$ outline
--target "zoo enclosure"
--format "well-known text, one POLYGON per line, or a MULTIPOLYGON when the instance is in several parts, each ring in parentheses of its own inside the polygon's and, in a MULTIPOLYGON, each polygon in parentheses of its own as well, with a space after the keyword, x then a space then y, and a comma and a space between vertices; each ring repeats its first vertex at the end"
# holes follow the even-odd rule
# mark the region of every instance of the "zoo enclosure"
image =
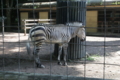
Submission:
MULTIPOLYGON (((2 59, 2 65, 1 72, 3 72, 4 73, 1 79, 5 79, 3 80, 7 79, 6 76, 7 73, 5 69, 8 67, 4 64, 6 64, 6 58, 4 57, 2 55, 6 55, 5 54, 5 52, 3 52, 7 49, 4 47, 6 47, 5 43, 12 43, 10 42, 5 42, 5 40, 4 40, 6 36, 5 34, 6 30, 4 32, 4 26, 5 28, 7 27, 11 27, 12 29, 13 26, 8 25, 10 26, 5 26, 3 23, 1 26, 3 30, 3 32, 1 36, 1 41, 2 39, 1 43, 2 45, 1 49, 2 53, 1 57, 2 56, 2 58, 1 61, 2 59)), ((104 58, 102 65, 103 63, 103 68, 102 66, 103 70, 103 74, 102 72, 103 77, 101 77, 101 79, 105 79, 105 75, 106 77, 105 72, 105 64, 106 66, 105 61, 106 55, 105 57, 106 48, 106 44, 105 43, 106 43, 105 39, 106 39, 107 32, 106 29, 106 25, 105 24, 107 24, 106 20, 106 16, 103 17, 104 21, 102 22, 104 22, 103 26, 104 24, 104 31, 103 29, 104 33, 105 38, 104 36, 104 42, 103 40, 104 44, 101 46, 103 46, 103 49, 100 51, 105 51, 103 52, 104 54, 103 58, 104 58)), ((22 47, 19 45, 26 42, 20 42, 20 25, 19 21, 18 21, 17 25, 18 24, 17 28, 18 26, 18 39, 19 37, 18 41, 19 40, 17 44, 18 44, 17 48, 19 49, 23 47, 22 45, 22 47)), ((22 72, 20 67, 22 67, 21 63, 22 65, 22 60, 20 58, 22 57, 17 57, 18 59, 17 58, 18 66, 16 66, 20 69, 17 70, 18 74, 22 72)), ((86 67, 87 67, 86 63, 83 63, 84 65, 84 75, 81 76, 85 79, 87 79, 86 74, 87 70, 86 72, 86 67)), ((6 10, 10 8, 6 8, 2 7, 4 5, 1 5, 1 12, 1 13, 3 17, 5 12, 2 10, 6 10)), ((34 80, 35 80, 36 74, 36 72, 34 70, 37 69, 33 67, 34 69, 33 70, 33 76, 31 78, 34 80)), ((68 73, 69 70, 67 70, 71 67, 66 67, 66 71, 64 72, 67 74, 65 74, 67 77, 64 79, 68 79, 68 76, 69 76, 68 73)), ((85 45, 86 47, 90 46, 89 47, 93 46, 97 46, 98 47, 102 45, 95 45, 91 44, 92 45, 85 45)), ((101 9, 104 11, 104 15, 105 15, 106 9, 106 5, 103 6, 105 7, 101 9)), ((48 75, 52 76, 51 72, 52 71, 52 67, 51 67, 49 71, 51 71, 48 73, 51 73, 48 75)), ((35 8, 32 8, 33 14, 34 17, 36 15, 34 14, 35 8)), ((21 9, 17 7, 17 11, 16 11, 18 14, 16 15, 20 15, 19 14, 18 10, 19 9, 21 9)), ((96 26, 95 28, 91 26, 88 28, 96 29, 96 26)), ((20 54, 20 50, 19 50, 17 55, 19 55, 20 54)), ((117 46, 117 43, 116 45, 112 45, 113 47, 117 46)), ((20 74, 19 77, 16 79, 20 79, 20 74)), ((34 3, 34 0, 32 0, 32 3, 34 3)), ((50 9, 50 12, 52 12, 52 9, 50 9)), ((4 0, 1 0, 1 4, 2 4, 2 1, 4 0)), ((48 7, 53 7, 51 5, 48 7)), ((17 17, 18 19, 19 20, 20 17, 17 17)), ((39 79, 41 77, 36 77, 39 79)), ((47 78, 43 78, 43 77, 41 78, 45 79, 47 78)), ((18 0, 15 1, 19 1, 17 3, 20 1, 18 0)), ((33 7, 35 6, 33 5, 32 5, 33 7)), ((3 19, 2 23, 4 21, 3 19)), ((12 44, 11 48, 13 46, 12 44)), ((81 64, 81 63, 77 62, 80 64, 81 64)), ((54 65, 49 65, 52 66, 53 66, 54 65)), ((7 57, 10 58, 12 57, 7 57)), ((95 79, 96 80, 99 78, 95 79)), ((29 68, 28 66, 27 68, 29 68)), ((91 73, 90 71, 89 73, 91 73)), ((60 77, 59 75, 58 77, 60 77)), ((95 77, 94 75, 93 77, 95 77)), ((86 28, 87 30, 87 27, 86 28)), ((119 44, 118 45, 119 47, 119 44)))

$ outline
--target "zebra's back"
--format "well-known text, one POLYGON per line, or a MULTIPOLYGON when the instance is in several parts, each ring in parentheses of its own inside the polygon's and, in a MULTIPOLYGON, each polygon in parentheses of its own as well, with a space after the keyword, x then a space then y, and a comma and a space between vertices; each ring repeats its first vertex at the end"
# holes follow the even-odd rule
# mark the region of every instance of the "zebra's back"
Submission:
POLYGON ((42 43, 46 40, 45 27, 44 26, 37 26, 33 28, 30 30, 30 36, 32 43, 33 41, 35 45, 43 44, 42 43))
POLYGON ((71 40, 71 36, 70 29, 72 28, 63 25, 59 25, 57 26, 56 24, 56 27, 46 26, 36 26, 36 27, 31 29, 30 31, 31 35, 30 36, 32 41, 36 44, 41 44, 45 42, 50 43, 60 43, 69 42, 70 38, 71 40))

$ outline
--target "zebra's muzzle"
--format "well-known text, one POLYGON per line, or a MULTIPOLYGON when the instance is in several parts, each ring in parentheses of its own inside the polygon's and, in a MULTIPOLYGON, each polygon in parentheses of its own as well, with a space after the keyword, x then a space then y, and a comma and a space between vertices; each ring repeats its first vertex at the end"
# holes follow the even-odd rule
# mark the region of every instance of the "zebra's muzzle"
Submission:
POLYGON ((85 41, 85 37, 84 39, 81 39, 81 41, 85 41))

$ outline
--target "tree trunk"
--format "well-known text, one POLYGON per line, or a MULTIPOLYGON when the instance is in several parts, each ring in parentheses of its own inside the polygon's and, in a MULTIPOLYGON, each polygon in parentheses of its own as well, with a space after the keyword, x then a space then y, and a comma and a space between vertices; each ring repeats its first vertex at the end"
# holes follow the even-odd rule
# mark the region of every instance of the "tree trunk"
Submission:
POLYGON ((6 8, 7 6, 6 12, 7 22, 7 26, 11 26, 11 13, 13 5, 13 0, 6 0, 6 8))
MULTIPOLYGON (((75 0, 73 1, 57 0, 57 8, 58 6, 57 11, 57 24, 63 24, 67 22, 80 21, 84 22, 83 23, 83 25, 85 25, 86 19, 86 1, 81 1, 75 0)), ((81 40, 77 37, 74 38, 70 40, 72 41, 69 42, 68 53, 68 59, 80 59, 86 56, 85 48, 84 44, 86 43, 79 41, 81 40)), ((59 45, 55 44, 54 54, 56 54, 57 56, 58 52, 58 46, 59 45)))
POLYGON ((7 22, 7 26, 11 26, 11 16, 10 13, 11 15, 11 10, 9 9, 8 11, 8 8, 6 12, 7 22))

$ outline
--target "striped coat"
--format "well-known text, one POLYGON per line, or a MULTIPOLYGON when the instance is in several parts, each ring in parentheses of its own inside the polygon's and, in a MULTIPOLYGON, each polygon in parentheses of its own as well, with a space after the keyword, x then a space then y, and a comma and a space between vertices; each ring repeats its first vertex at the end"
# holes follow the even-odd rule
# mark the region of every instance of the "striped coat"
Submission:
MULTIPOLYGON (((64 48, 67 46, 63 46, 64 44, 69 42, 73 37, 77 36, 82 40, 86 39, 85 38, 85 30, 82 24, 78 22, 75 22, 71 23, 67 23, 66 25, 62 24, 52 25, 39 25, 30 29, 29 33, 29 37, 28 41, 29 43, 30 39, 35 47, 35 51, 40 49, 38 48, 42 46, 42 44, 47 43, 58 43, 60 48, 58 59, 59 64, 61 64, 60 62, 60 58, 62 47, 64 48)), ((30 53, 29 44, 27 44, 27 48, 29 54, 30 53)), ((64 57, 65 65, 66 63, 66 54, 64 57)), ((36 60, 36 64, 37 63, 41 64, 38 62, 39 61, 35 59, 36 60)), ((37 52, 39 51, 35 52, 33 53, 39 53, 37 52)))

